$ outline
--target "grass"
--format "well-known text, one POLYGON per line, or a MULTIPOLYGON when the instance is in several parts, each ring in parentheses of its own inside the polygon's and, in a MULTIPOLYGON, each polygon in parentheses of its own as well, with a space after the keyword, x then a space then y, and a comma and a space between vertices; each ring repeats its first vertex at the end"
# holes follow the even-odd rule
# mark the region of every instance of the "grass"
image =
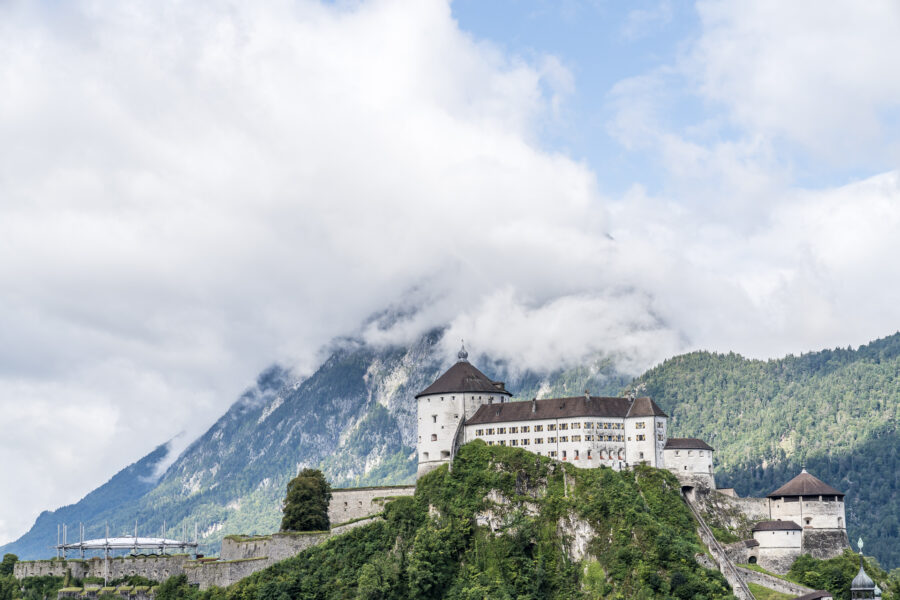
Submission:
POLYGON ((738 566, 761 573, 792 583, 803 585, 799 582, 793 580, 785 575, 780 575, 769 571, 763 568, 757 564, 739 564, 738 566))
POLYGON ((756 600, 790 600, 796 596, 775 591, 753 583, 748 583, 751 592, 756 600))

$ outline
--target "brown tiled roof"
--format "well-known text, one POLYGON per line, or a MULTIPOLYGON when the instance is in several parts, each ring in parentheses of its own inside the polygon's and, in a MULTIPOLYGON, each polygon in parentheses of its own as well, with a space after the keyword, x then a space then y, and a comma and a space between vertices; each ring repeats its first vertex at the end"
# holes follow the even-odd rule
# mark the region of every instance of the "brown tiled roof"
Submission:
POLYGON ((753 526, 752 531, 782 531, 795 530, 800 531, 801 527, 793 521, 788 520, 786 521, 763 521, 753 526))
POLYGON ((801 473, 784 485, 768 495, 768 497, 799 496, 806 496, 831 495, 843 497, 844 494, 813 476, 804 469, 801 473))
POLYGON ((627 415, 629 417, 659 416, 668 417, 650 397, 642 397, 640 398, 635 398, 633 403, 627 415))
POLYGON ((664 449, 700 449, 714 451, 714 449, 705 442, 699 439, 693 438, 668 438, 667 442, 664 449))
MULTIPOLYGON (((527 401, 509 402, 501 404, 482 405, 465 424, 478 424, 576 417, 623 418, 630 416, 646 416, 642 414, 629 413, 633 403, 629 398, 599 397, 592 396, 588 399, 584 396, 527 401)), ((665 416, 660 410, 658 415, 665 416)))
POLYGON ((833 598, 833 596, 829 591, 818 591, 810 592, 801 596, 796 597, 792 600, 819 600, 827 598, 833 598))
POLYGON ((743 541, 744 546, 748 548, 751 548, 759 546, 759 542, 758 541, 754 539, 749 539, 751 540, 747 540, 743 541))
POLYGON ((464 360, 460 360, 451 367, 426 389, 415 396, 417 398, 424 395, 480 392, 511 396, 511 393, 500 387, 470 363, 464 360))

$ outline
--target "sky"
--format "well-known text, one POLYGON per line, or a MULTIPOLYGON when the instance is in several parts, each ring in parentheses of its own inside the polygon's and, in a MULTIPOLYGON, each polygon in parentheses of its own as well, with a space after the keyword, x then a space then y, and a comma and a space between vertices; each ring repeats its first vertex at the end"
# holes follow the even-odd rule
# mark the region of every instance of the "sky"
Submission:
POLYGON ((178 434, 186 442, 210 425, 267 364, 277 361, 308 373, 333 337, 358 332, 369 316, 392 305, 418 307, 389 330, 361 330, 372 343, 401 343, 440 323, 476 351, 536 369, 571 365, 590 352, 607 352, 633 374, 675 353, 702 348, 761 358, 864 343, 900 329, 900 7, 894 2, 742 2, 443 0, 184 2, 9 0, 0 4, 0 458, 6 483, 0 487, 0 543, 22 535, 40 511, 76 501, 120 469, 178 434))

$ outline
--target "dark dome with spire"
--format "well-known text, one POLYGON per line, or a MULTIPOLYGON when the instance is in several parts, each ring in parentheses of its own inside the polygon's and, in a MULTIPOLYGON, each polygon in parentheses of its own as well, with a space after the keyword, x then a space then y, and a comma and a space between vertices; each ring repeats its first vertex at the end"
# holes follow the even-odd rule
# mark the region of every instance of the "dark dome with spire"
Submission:
POLYGON ((866 573, 862 565, 861 564, 859 572, 852 581, 851 586, 851 591, 874 591, 875 587, 876 587, 874 582, 866 573))
POLYGON ((458 361, 443 374, 437 380, 416 396, 416 398, 427 395, 463 393, 479 393, 498 394, 508 396, 513 396, 510 392, 506 390, 503 383, 493 381, 478 369, 468 362, 468 354, 463 345, 458 354, 458 361))

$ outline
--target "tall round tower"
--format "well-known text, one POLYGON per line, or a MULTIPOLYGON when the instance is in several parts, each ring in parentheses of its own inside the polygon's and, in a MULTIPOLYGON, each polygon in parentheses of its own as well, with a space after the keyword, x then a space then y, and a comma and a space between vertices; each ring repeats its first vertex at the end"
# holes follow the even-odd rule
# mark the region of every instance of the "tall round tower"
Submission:
POLYGON ((462 441, 465 420, 471 417, 482 404, 504 403, 511 395, 502 382, 493 381, 468 362, 468 354, 463 345, 458 354, 458 361, 428 387, 416 396, 418 407, 417 413, 418 437, 417 443, 418 461, 417 478, 439 466, 450 462, 458 446, 462 441))

